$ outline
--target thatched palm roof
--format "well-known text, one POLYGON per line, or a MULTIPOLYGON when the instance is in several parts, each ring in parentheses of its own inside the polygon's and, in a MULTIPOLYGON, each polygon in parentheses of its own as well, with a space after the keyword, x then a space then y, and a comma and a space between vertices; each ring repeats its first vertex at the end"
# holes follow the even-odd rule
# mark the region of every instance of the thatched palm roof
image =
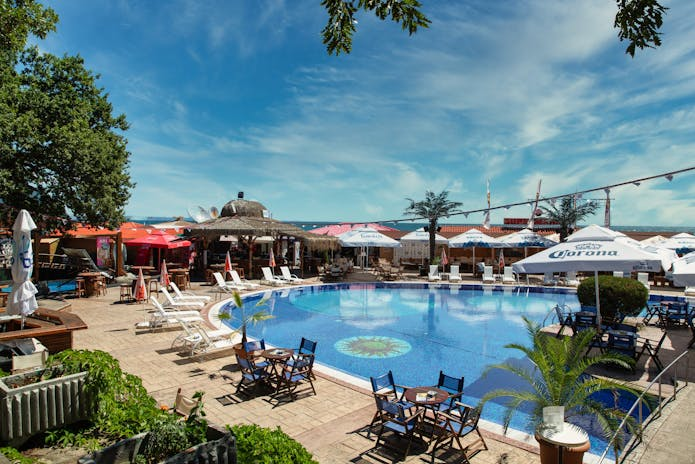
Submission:
POLYGON ((214 239, 222 235, 249 236, 269 236, 278 237, 282 236, 293 237, 302 241, 308 249, 319 250, 334 249, 340 247, 338 240, 334 237, 318 236, 304 231, 296 226, 263 216, 264 206, 258 202, 243 200, 235 200, 227 203, 223 208, 220 217, 190 226, 191 235, 202 236, 210 239, 214 239))

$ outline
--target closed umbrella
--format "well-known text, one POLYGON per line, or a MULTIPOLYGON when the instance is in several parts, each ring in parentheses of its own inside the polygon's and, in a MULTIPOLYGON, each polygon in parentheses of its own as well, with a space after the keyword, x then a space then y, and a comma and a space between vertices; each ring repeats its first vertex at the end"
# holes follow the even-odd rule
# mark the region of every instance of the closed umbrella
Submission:
POLYGON ((159 281, 160 286, 167 289, 170 283, 170 278, 168 272, 167 266, 165 260, 163 260, 160 272, 160 276, 159 281))
POLYGON ((273 270, 273 274, 274 272, 274 268, 276 267, 276 263, 274 255, 274 252, 271 246, 269 254, 269 265, 273 270))
POLYGON ((443 248, 442 247, 441 258, 442 269, 443 271, 445 270, 445 266, 448 264, 448 260, 445 249, 443 248))
POLYGON ((13 227, 13 236, 14 246, 11 270, 13 281, 12 290, 9 296, 6 310, 9 315, 22 315, 22 325, 26 316, 32 314, 38 307, 35 296, 39 292, 31 281, 31 277, 33 270, 33 254, 31 238, 31 232, 36 226, 29 213, 25 210, 20 210, 13 227))
POLYGON ((136 301, 144 301, 147 299, 145 282, 143 272, 141 267, 139 271, 134 291, 134 297, 136 301))
POLYGON ((226 279, 228 275, 231 277, 232 266, 231 259, 229 252, 230 251, 227 251, 224 266, 225 276, 224 278, 226 279))

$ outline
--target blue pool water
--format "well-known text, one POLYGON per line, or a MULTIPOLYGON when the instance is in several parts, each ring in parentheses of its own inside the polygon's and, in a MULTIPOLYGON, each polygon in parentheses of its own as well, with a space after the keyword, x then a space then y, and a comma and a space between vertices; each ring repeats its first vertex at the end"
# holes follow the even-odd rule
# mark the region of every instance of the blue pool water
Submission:
MULTIPOLYGON (((521 316, 540 322, 555 320, 551 309, 557 304, 564 304, 577 311, 580 307, 576 294, 560 289, 518 287, 495 290, 478 286, 459 286, 416 284, 369 283, 365 284, 340 284, 300 287, 252 295, 244 299, 247 313, 255 311, 254 305, 264 298, 269 298, 262 308, 276 317, 247 329, 250 336, 263 339, 275 346, 297 347, 302 336, 318 341, 317 361, 365 380, 392 370, 397 383, 408 385, 436 385, 440 369, 451 376, 465 376, 464 402, 475 405, 485 393, 496 388, 516 388, 522 385, 515 376, 496 369, 482 376, 487 365, 509 361, 522 365, 530 365, 519 351, 503 347, 510 343, 529 344, 529 338, 521 316)), ((482 418, 501 424, 505 409, 502 400, 486 404, 482 418)), ((525 431, 527 416, 519 410, 514 417, 511 427, 525 431)), ((605 447, 605 440, 592 436, 592 452, 601 453, 605 447)), ((236 325, 239 319, 233 318, 229 325, 236 325)))
MULTIPOLYGON (((75 292, 75 280, 71 279, 66 281, 64 280, 57 280, 41 282, 47 284, 50 293, 75 292)), ((0 290, 7 293, 11 292, 12 288, 11 285, 0 290)))

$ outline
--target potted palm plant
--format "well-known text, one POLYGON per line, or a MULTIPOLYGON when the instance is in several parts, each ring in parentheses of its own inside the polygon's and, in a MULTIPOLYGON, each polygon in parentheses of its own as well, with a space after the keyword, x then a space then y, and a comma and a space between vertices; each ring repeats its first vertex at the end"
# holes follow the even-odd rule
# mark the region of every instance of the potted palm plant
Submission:
MULTIPOLYGON (((543 410, 550 406, 564 406, 564 420, 582 416, 595 418, 606 438, 612 437, 626 413, 617 407, 610 407, 596 400, 594 394, 599 391, 628 392, 637 396, 638 392, 624 384, 613 380, 588 375, 587 370, 593 366, 609 364, 628 368, 635 362, 630 358, 620 354, 608 352, 589 356, 587 352, 595 335, 594 330, 585 330, 572 337, 555 338, 542 333, 538 324, 523 318, 532 341, 532 345, 510 344, 505 347, 521 351, 533 364, 533 369, 526 369, 508 362, 488 366, 485 370, 500 369, 510 372, 528 384, 529 389, 497 389, 486 394, 481 401, 481 405, 496 398, 508 398, 503 424, 506 432, 515 412, 522 407, 530 407, 529 425, 535 430, 541 451, 541 463, 546 464, 558 462, 559 455, 557 447, 545 441, 539 432, 543 426, 543 410)), ((588 445, 582 448, 565 448, 563 458, 564 464, 581 463, 584 451, 588 450, 588 445)), ((634 430, 635 421, 628 421, 629 430, 634 430)))
MULTIPOLYGON (((245 347, 247 342, 247 324, 255 324, 274 317, 263 310, 259 310, 247 315, 244 307, 244 303, 239 292, 235 291, 232 296, 233 301, 240 314, 240 323, 238 328, 231 333, 236 334, 241 334, 241 342, 234 345, 235 353, 241 357, 246 357, 245 347)), ((228 311, 220 312, 218 316, 220 320, 233 320, 232 308, 228 311)), ((268 298, 263 298, 255 304, 255 307, 260 307, 266 304, 268 298)))

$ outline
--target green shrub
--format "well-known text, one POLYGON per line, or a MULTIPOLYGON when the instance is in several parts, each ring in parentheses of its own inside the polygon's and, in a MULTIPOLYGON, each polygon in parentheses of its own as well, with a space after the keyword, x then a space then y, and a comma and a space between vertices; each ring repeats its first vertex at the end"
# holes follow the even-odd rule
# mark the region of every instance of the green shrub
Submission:
POLYGON ((0 447, 0 455, 4 455, 9 461, 14 464, 36 464, 40 462, 38 459, 30 457, 24 456, 21 452, 14 448, 10 447, 0 447))
POLYGON ((129 437, 148 430, 157 423, 159 418, 165 413, 158 408, 156 402, 145 389, 140 378, 123 372, 117 360, 107 353, 99 350, 66 350, 51 356, 48 364, 61 364, 65 375, 88 371, 86 386, 90 402, 89 420, 93 425, 93 429, 87 429, 75 436, 74 440, 68 440, 65 434, 53 434, 50 440, 58 440, 67 445, 66 441, 81 441, 85 435, 97 436, 105 440, 116 440, 129 437))
POLYGON ((279 427, 273 430, 253 424, 251 425, 234 425, 231 429, 236 438, 237 456, 237 462, 247 464, 318 464, 301 444, 288 436, 279 427))
MULTIPOLYGON (((605 275, 599 276, 599 295, 601 316, 607 320, 614 320, 618 314, 625 316, 637 316, 646 305, 648 298, 648 291, 644 285, 636 280, 628 278, 623 278, 605 275)), ((595 306, 595 278, 591 277, 586 279, 582 280, 577 290, 578 299, 582 305, 595 306)))

